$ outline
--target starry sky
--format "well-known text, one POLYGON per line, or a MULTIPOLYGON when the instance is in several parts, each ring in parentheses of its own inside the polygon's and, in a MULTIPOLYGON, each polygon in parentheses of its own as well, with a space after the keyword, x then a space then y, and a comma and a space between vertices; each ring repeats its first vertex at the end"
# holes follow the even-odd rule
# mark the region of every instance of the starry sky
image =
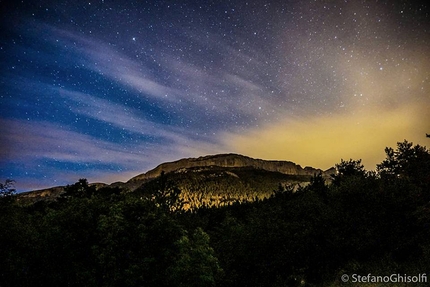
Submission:
POLYGON ((265 159, 289 160, 304 166, 326 169, 345 159, 362 159, 366 169, 373 169, 385 156, 384 149, 406 139, 417 144, 430 145, 425 133, 430 133, 430 5, 420 1, 316 1, 312 0, 256 1, 141 1, 91 0, 83 1, 0 1, 2 14, 0 36, 0 180, 15 179, 18 192, 74 183, 80 178, 86 178, 91 182, 125 181, 164 162, 182 158, 232 152, 265 159))

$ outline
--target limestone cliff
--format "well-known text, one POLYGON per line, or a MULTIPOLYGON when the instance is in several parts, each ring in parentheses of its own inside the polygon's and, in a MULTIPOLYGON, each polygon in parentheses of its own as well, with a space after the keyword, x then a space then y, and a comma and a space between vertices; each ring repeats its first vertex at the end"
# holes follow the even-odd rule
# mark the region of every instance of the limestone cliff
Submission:
POLYGON ((179 159, 181 160, 161 164, 155 168, 145 173, 136 176, 129 180, 129 183, 139 181, 143 181, 157 177, 163 172, 167 173, 183 169, 199 167, 208 167, 212 166, 229 168, 234 167, 252 167, 257 169, 261 169, 269 171, 278 172, 291 175, 312 175, 320 172, 326 177, 333 173, 332 169, 324 171, 310 167, 301 168, 301 166, 289 161, 280 161, 256 159, 241 155, 235 154, 220 154, 216 155, 212 155, 195 158, 179 159))
MULTIPOLYGON (((217 155, 211 155, 194 158, 188 158, 160 164, 155 168, 145 173, 135 176, 125 183, 119 182, 108 185, 100 183, 93 183, 98 190, 103 187, 118 187, 130 191, 134 191, 150 180, 159 176, 162 172, 169 173, 173 176, 176 175, 173 179, 177 183, 185 190, 199 188, 190 186, 189 179, 185 174, 189 171, 196 175, 200 173, 201 175, 199 179, 202 183, 198 186, 203 186, 207 190, 215 188, 211 184, 206 182, 204 178, 216 177, 220 182, 222 178, 235 186, 230 187, 236 191, 242 189, 249 192, 247 188, 239 187, 244 183, 236 181, 236 185, 224 178, 227 174, 231 177, 238 177, 239 173, 241 174, 239 181, 247 182, 249 185, 262 190, 264 188, 258 183, 263 183, 271 193, 275 189, 279 183, 287 183, 291 184, 309 181, 310 176, 321 173, 327 180, 334 171, 333 168, 325 171, 310 167, 303 168, 299 165, 289 161, 280 161, 256 159, 241 155, 235 154, 219 154, 217 155), (285 178, 272 174, 277 173, 283 174, 285 178), (258 179, 257 181, 250 180, 257 175, 258 179), (299 176, 299 178, 289 178, 289 176, 299 176), (270 185, 275 183, 275 187, 270 185)), ((61 186, 41 190, 19 193, 18 200, 33 202, 41 200, 54 200, 60 196, 64 191, 65 187, 61 186)), ((227 183, 223 188, 228 191, 227 183)))

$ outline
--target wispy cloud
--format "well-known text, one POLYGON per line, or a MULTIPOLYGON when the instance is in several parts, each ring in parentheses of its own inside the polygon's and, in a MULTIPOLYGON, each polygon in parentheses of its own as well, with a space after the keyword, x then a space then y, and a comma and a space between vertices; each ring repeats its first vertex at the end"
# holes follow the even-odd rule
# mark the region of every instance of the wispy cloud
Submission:
MULTIPOLYGON (((115 143, 104 141, 92 136, 69 130, 68 127, 57 125, 52 123, 20 120, 9 120, 1 119, 0 123, 3 128, 0 138, 0 164, 3 176, 9 175, 16 165, 30 171, 28 176, 21 175, 22 182, 17 182, 18 190, 46 187, 58 184, 69 184, 81 177, 85 177, 92 181, 104 181, 108 182, 128 180, 132 176, 146 171, 165 161, 175 160, 179 157, 198 156, 203 152, 217 152, 221 150, 219 146, 205 141, 195 141, 182 134, 161 132, 161 136, 166 135, 167 139, 156 143, 139 142, 133 145, 125 145, 119 141, 115 143), (79 168, 70 170, 57 168, 54 164, 64 164, 70 166, 79 166, 79 168), (86 165, 101 168, 98 170, 85 168, 86 165), (48 175, 49 179, 42 179, 48 175), (32 182, 32 186, 28 182, 32 182)), ((136 125, 133 131, 137 132, 140 128, 136 125)), ((115 124, 122 125, 121 119, 115 124)), ((114 121, 113 116, 107 121, 114 121)))
POLYGON ((129 107, 90 95, 75 91, 63 89, 58 89, 60 95, 65 98, 72 100, 75 104, 68 107, 72 112, 110 124, 120 129, 144 135, 156 135, 157 131, 156 123, 145 120, 144 117, 140 117, 137 115, 143 113, 135 110, 131 107, 129 107))
POLYGON ((69 130, 65 127, 46 122, 30 122, 22 120, 6 120, 2 119, 0 124, 4 127, 2 137, 2 147, 7 147, 6 151, 2 151, 2 159, 23 161, 36 159, 39 160, 47 159, 77 163, 116 163, 117 159, 121 158, 123 162, 135 162, 136 158, 131 151, 126 153, 120 145, 111 143, 89 136, 69 130))
POLYGON ((172 53, 154 54, 161 72, 169 76, 161 83, 159 76, 156 80, 151 69, 149 59, 139 58, 133 58, 102 41, 55 28, 47 27, 53 31, 52 41, 59 37, 64 41, 74 43, 73 48, 82 58, 83 66, 122 85, 132 89, 144 97, 152 98, 162 104, 185 106, 184 110, 194 109, 203 111, 213 117, 219 117, 227 121, 233 112, 238 117, 243 117, 250 121, 266 117, 274 116, 276 108, 279 104, 279 100, 273 94, 273 90, 262 82, 258 75, 263 69, 268 69, 270 64, 261 61, 257 58, 265 58, 263 53, 259 55, 254 50, 252 55, 234 49, 222 41, 206 43, 204 45, 216 45, 218 54, 223 55, 218 68, 208 70, 205 64, 196 65, 172 53), (260 115, 262 108, 266 111, 260 115))
POLYGON ((405 37, 390 28, 392 23, 386 21, 390 13, 370 10, 371 16, 361 13, 356 17, 360 24, 343 25, 343 31, 336 28, 339 23, 349 21, 357 7, 341 16, 333 13, 325 20, 299 21, 300 25, 290 25, 286 22, 279 23, 279 31, 267 34, 269 43, 253 45, 254 33, 241 40, 239 35, 233 39, 200 27, 181 33, 180 28, 172 41, 174 45, 155 44, 149 49, 141 42, 128 45, 115 41, 111 45, 106 34, 103 40, 96 36, 41 23, 31 26, 26 22, 19 32, 26 35, 29 46, 20 46, 21 70, 10 69, 2 75, 4 81, 13 91, 7 100, 8 106, 20 109, 6 114, 9 119, 1 119, 0 150, 2 172, 9 168, 5 165, 15 164, 23 169, 43 170, 53 178, 75 177, 79 171, 54 168, 55 163, 102 167, 103 171, 80 168, 89 179, 110 181, 128 179, 132 174, 143 172, 167 160, 231 151, 262 158, 293 160, 299 164, 325 168, 333 165, 342 157, 362 158, 369 169, 383 157, 383 148, 405 138, 419 142, 420 135, 430 131, 428 110, 429 70, 428 45, 406 45, 405 37), (96 129, 73 122, 71 113, 117 134, 101 136, 96 129), (363 29, 372 18, 384 20, 374 29, 363 29), (143 113, 151 107, 163 114, 150 118, 143 113), (136 141, 122 141, 122 135, 137 134, 136 141), (97 86, 97 79, 109 83, 109 87, 97 86), (38 75, 39 67, 46 67, 46 71, 38 75), (143 111, 133 103, 145 105, 143 111))
POLYGON ((81 64, 85 67, 106 77, 116 82, 133 89, 143 95, 148 97, 170 101, 175 100, 175 98, 181 92, 160 82, 153 77, 147 64, 148 59, 140 59, 132 58, 116 50, 114 46, 97 39, 80 35, 80 34, 50 26, 41 24, 46 29, 52 31, 51 42, 57 42, 59 37, 62 42, 68 43, 74 53, 79 53, 81 64))

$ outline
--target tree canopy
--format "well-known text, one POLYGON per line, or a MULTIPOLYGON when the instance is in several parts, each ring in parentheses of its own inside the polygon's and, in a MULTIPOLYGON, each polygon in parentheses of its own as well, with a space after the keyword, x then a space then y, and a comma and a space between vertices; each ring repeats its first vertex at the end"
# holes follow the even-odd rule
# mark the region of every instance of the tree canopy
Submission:
POLYGON ((5 183, 0 183, 0 197, 5 197, 13 195, 16 191, 14 187, 15 180, 7 179, 6 178, 5 183))
MULTIPOLYGON (((312 176, 308 185, 297 187, 280 185, 270 198, 249 202, 237 202, 220 207, 203 206, 193 211, 182 210, 181 190, 163 175, 134 192, 108 187, 97 189, 84 178, 67 187, 62 197, 55 201, 41 201, 31 204, 14 201, 0 206, 0 281, 2 286, 160 286, 172 287, 193 286, 345 286, 339 277, 343 274, 422 274, 430 269, 430 231, 429 152, 427 148, 404 141, 398 144, 396 149, 386 148, 386 158, 377 167, 377 173, 366 171, 359 160, 342 160, 336 166, 337 173, 328 181, 319 174, 312 176)), ((9 196, 13 181, 0 185, 9 196)), ((415 286, 427 286, 418 282, 415 286)))

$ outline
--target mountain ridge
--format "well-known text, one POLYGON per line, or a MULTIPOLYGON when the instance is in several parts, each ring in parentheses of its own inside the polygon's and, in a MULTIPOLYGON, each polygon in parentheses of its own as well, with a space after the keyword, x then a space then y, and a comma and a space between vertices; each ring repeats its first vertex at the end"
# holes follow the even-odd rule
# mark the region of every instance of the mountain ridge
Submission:
MULTIPOLYGON (((256 159, 243 155, 232 153, 226 154, 218 154, 202 156, 195 158, 183 158, 175 161, 162 163, 144 173, 135 176, 125 182, 117 182, 109 184, 101 183, 90 183, 90 185, 95 186, 97 190, 106 187, 119 188, 133 192, 147 183, 160 176, 163 172, 173 178, 179 183, 189 180, 190 174, 200 174, 197 181, 192 184, 198 186, 192 186, 188 183, 179 186, 185 190, 196 192, 199 187, 207 190, 207 176, 212 177, 216 174, 219 182, 229 180, 225 177, 237 176, 238 170, 242 175, 242 179, 237 179, 233 184, 238 184, 246 178, 245 181, 249 185, 249 177, 243 175, 247 173, 253 173, 253 170, 257 171, 259 176, 263 172, 268 178, 261 178, 261 182, 265 182, 271 191, 281 182, 285 184, 291 182, 309 182, 311 176, 321 173, 324 178, 328 179, 335 170, 332 168, 324 171, 320 169, 307 166, 303 168, 299 165, 291 161, 271 160, 256 159), (300 177, 300 181, 286 179, 285 176, 296 176, 300 177), (274 174, 282 174, 283 177, 280 178, 274 174)), ((18 194, 19 199, 35 201, 42 200, 53 200, 59 196, 64 192, 65 186, 58 186, 50 188, 25 192, 18 194)), ((231 188, 226 182, 223 183, 228 185, 222 188, 226 190, 231 188)))
POLYGON ((322 173, 324 177, 328 177, 334 172, 334 168, 331 168, 324 171, 320 169, 307 166, 303 168, 299 165, 290 161, 257 159, 242 155, 233 153, 229 153, 225 154, 219 154, 202 156, 197 158, 183 158, 175 161, 163 163, 145 173, 140 174, 130 179, 128 182, 132 182, 148 180, 160 176, 161 172, 168 173, 184 168, 205 167, 214 166, 227 168, 234 167, 253 167, 253 168, 293 175, 312 175, 322 173))

